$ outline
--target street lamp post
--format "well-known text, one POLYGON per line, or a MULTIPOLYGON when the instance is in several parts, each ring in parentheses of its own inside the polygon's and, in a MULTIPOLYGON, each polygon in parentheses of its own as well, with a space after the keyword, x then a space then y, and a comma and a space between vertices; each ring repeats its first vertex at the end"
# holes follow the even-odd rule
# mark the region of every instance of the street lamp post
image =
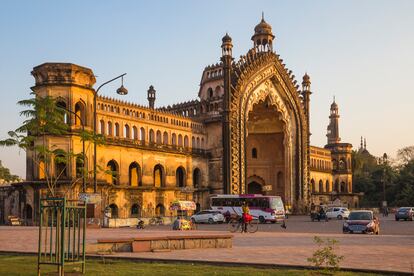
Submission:
MULTIPOLYGON (((125 95, 129 92, 128 91, 123 85, 123 77, 127 74, 125 73, 123 74, 118 76, 106 82, 105 82, 98 87, 94 94, 94 99, 93 106, 94 112, 93 121, 94 119, 93 126, 93 130, 94 136, 96 136, 97 112, 97 99, 98 93, 101 88, 107 84, 112 82, 120 78, 122 78, 122 83, 121 87, 117 89, 117 93, 120 95, 125 95)), ((97 173, 96 174, 97 164, 97 148, 96 141, 94 141, 94 168, 93 175, 94 189, 94 193, 97 193, 97 177, 96 179, 97 173)))
MULTIPOLYGON (((84 193, 86 190, 85 170, 85 157, 86 159, 85 152, 85 141, 86 140, 82 139, 82 154, 83 162, 82 171, 83 169, 82 176, 82 187, 84 193)), ((78 118, 81 124, 82 128, 82 132, 84 133, 85 129, 84 121, 82 119, 77 113, 61 106, 58 107, 60 108, 66 112, 70 113, 74 115, 78 118)))

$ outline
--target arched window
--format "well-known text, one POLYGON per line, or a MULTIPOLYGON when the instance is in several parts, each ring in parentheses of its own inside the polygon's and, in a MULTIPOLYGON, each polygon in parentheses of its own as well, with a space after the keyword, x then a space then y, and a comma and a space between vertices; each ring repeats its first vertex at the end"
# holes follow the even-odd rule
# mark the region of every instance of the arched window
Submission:
POLYGON ((149 143, 154 143, 155 141, 155 135, 153 130, 151 129, 150 128, 149 135, 149 143))
POLYGON ((133 138, 134 140, 138 140, 138 130, 136 126, 133 126, 132 131, 133 129, 133 138))
POLYGON ((324 192, 323 182, 321 179, 319 182, 319 192, 322 193, 324 192))
POLYGON ((105 122, 102 120, 100 120, 100 134, 104 135, 105 133, 105 122))
POLYGON ((76 177, 79 178, 83 177, 84 173, 84 164, 83 157, 80 153, 80 155, 76 156, 76 177))
POLYGON ((165 131, 163 134, 163 143, 164 145, 168 145, 168 133, 165 131))
POLYGON ((331 192, 330 185, 329 181, 327 180, 326 179, 325 188, 326 193, 327 192, 331 192))
POLYGON ((193 135, 192 139, 192 143, 191 144, 192 148, 196 148, 196 145, 195 138, 193 135))
POLYGON ((116 204, 110 204, 109 207, 111 210, 111 218, 118 218, 118 208, 116 204))
POLYGON ((201 138, 197 137, 196 142, 196 148, 200 149, 200 139, 201 138))
POLYGON ((157 130, 156 135, 156 143, 158 144, 162 144, 162 135, 160 130, 157 130))
POLYGON ((129 169, 129 185, 132 186, 141 186, 141 171, 140 167, 137 162, 134 162, 130 164, 129 169))
POLYGON ((26 204, 24 210, 25 208, 25 219, 28 220, 32 220, 33 216, 33 210, 30 204, 26 204))
POLYGON ((145 140, 145 130, 142 126, 140 129, 140 140, 144 142, 145 140))
POLYGON ((179 187, 185 187, 186 178, 185 169, 181 166, 177 168, 176 173, 176 186, 179 187))
POLYGON ((54 159, 55 171, 55 178, 65 178, 68 176, 67 171, 67 158, 63 155, 65 154, 60 153, 60 151, 58 151, 55 155, 54 159))
POLYGON ((108 183, 112 183, 114 185, 118 185, 119 183, 118 178, 119 180, 119 167, 116 161, 114 160, 112 160, 107 163, 107 170, 108 172, 107 177, 107 181, 108 183))
POLYGON ((201 143, 200 148, 203 149, 205 148, 204 138, 201 138, 201 143))
POLYGON ((345 184, 345 182, 341 182, 340 188, 340 192, 343 193, 347 192, 346 182, 345 184))
POLYGON ((189 139, 187 135, 185 135, 184 138, 184 147, 188 148, 189 146, 189 139))
POLYGON ((345 159, 341 158, 343 159, 340 159, 339 164, 339 169, 341 170, 345 170, 347 168, 345 159))
POLYGON ((277 174, 277 191, 279 192, 283 192, 284 190, 284 181, 283 174, 280 170, 277 174))
POLYGON ((217 98, 220 94, 220 90, 221 90, 220 86, 216 86, 215 91, 215 95, 217 98))
POLYGON ((252 150, 252 158, 257 159, 257 150, 258 149, 254 148, 252 150))
POLYGON ((39 161, 38 170, 38 179, 40 180, 44 180, 46 175, 46 169, 45 165, 44 158, 40 157, 38 163, 39 161))
POLYGON ((139 204, 136 203, 132 205, 131 208, 130 216, 133 217, 141 217, 141 208, 139 204))
POLYGON ((174 147, 177 143, 176 135, 174 132, 172 135, 172 145, 174 145, 174 147))
POLYGON ((157 187, 163 187, 164 185, 164 181, 165 175, 163 166, 159 164, 157 164, 154 168, 154 186, 157 187))
POLYGON ((158 204, 156 207, 155 211, 155 215, 158 217, 162 217, 165 216, 165 208, 163 204, 158 204))
POLYGON ((193 184, 194 188, 200 188, 201 186, 201 173, 200 169, 196 168, 193 171, 193 184))
POLYGON ((315 182, 314 179, 312 179, 310 185, 311 183, 311 189, 312 193, 315 193, 315 188, 316 190, 315 186, 315 182))
POLYGON ((338 168, 338 163, 336 159, 333 159, 332 162, 333 170, 337 170, 338 168))
POLYGON ((60 113, 61 110, 63 114, 63 122, 64 124, 68 124, 69 122, 68 116, 67 107, 66 103, 63 101, 61 100, 56 103, 56 104, 60 113))
POLYGON ((115 136, 118 137, 120 136, 120 132, 119 125, 118 123, 115 123, 115 136))
POLYGON ((183 138, 181 134, 179 134, 178 137, 178 146, 182 147, 183 145, 183 138))
POLYGON ((86 126, 86 117, 85 104, 82 102, 80 101, 75 104, 75 115, 76 113, 75 120, 75 125, 77 126, 81 126, 83 122, 86 126))
POLYGON ((335 182, 335 190, 338 194, 340 191, 339 181, 337 179, 335 182))
POLYGON ((207 93, 209 98, 213 98, 213 89, 212 88, 208 88, 207 93))
POLYGON ((107 127, 108 125, 107 130, 107 134, 108 136, 112 136, 113 134, 112 126, 112 122, 108 122, 107 127))
POLYGON ((130 136, 130 129, 129 125, 125 124, 124 129, 124 138, 128 138, 129 140, 130 136))

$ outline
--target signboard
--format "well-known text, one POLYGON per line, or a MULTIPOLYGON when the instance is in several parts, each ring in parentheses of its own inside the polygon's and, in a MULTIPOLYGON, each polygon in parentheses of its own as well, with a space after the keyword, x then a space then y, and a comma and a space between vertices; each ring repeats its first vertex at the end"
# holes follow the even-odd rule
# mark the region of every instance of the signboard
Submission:
POLYGON ((84 201, 88 204, 97 204, 101 202, 101 195, 97 193, 80 193, 79 196, 79 200, 83 200, 84 201))
POLYGON ((196 210, 196 206, 195 202, 191 201, 175 201, 171 203, 170 210, 179 210, 183 211, 190 210, 196 210))
POLYGON ((272 185, 264 185, 262 189, 264 191, 272 191, 272 185))

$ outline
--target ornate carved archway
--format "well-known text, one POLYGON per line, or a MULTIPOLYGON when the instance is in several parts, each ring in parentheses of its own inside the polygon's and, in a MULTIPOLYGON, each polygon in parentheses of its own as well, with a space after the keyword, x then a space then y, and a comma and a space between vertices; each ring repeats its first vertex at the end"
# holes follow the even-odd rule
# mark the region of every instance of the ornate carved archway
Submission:
POLYGON ((289 204, 302 199, 306 204, 308 194, 307 185, 309 177, 307 167, 307 148, 308 128, 300 97, 300 93, 293 83, 293 78, 287 72, 277 55, 271 52, 265 52, 257 53, 253 48, 246 56, 242 57, 237 63, 233 64, 231 78, 231 91, 228 104, 229 110, 229 143, 230 147, 229 158, 230 193, 235 194, 246 193, 246 157, 245 144, 247 131, 246 126, 248 115, 254 104, 266 99, 277 108, 279 115, 285 126, 284 132, 286 133, 284 143, 286 151, 285 158, 289 168, 284 180, 291 185, 289 199, 289 204))

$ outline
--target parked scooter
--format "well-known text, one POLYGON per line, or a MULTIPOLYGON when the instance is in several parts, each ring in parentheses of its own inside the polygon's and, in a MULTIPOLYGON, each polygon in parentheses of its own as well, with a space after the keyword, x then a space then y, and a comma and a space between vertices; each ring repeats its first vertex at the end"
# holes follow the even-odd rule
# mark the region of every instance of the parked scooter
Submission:
POLYGON ((317 208, 311 210, 310 219, 311 217, 312 222, 316 220, 319 221, 323 220, 328 221, 328 218, 326 213, 322 206, 317 206, 317 208))

